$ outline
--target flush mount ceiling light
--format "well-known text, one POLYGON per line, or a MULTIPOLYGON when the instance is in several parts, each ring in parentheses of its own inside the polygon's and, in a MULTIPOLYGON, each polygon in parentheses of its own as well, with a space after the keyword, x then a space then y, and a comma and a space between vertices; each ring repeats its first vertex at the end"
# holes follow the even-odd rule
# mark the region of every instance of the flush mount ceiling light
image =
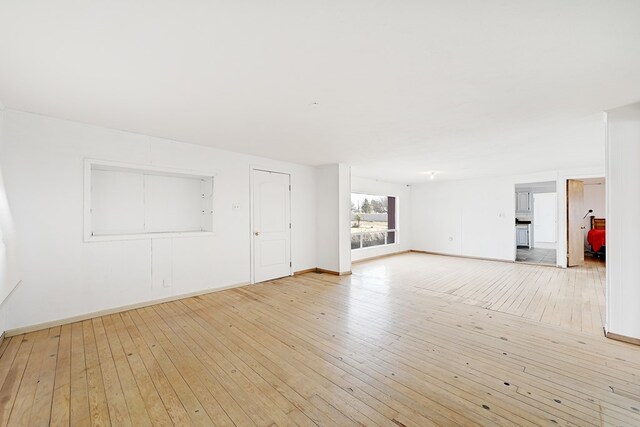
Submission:
POLYGON ((434 180, 436 175, 440 172, 436 171, 423 171, 425 172, 421 172, 421 174, 429 176, 430 180, 434 180))

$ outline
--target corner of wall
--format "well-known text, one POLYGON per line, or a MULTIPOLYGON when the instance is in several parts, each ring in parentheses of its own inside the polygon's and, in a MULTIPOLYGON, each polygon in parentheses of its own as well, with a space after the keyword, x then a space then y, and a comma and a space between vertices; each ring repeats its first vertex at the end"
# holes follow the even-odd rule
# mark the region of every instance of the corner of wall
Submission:
POLYGON ((638 184, 640 177, 640 103, 607 111, 606 136, 606 193, 607 243, 606 324, 607 336, 625 340, 640 340, 640 267, 637 262, 640 255, 640 248, 637 243, 640 238, 640 231, 635 227, 629 225, 635 223, 640 212, 640 197, 638 191, 638 184))
POLYGON ((343 164, 332 164, 317 167, 316 177, 317 201, 316 211, 317 215, 316 227, 317 251, 317 267, 321 269, 341 273, 346 273, 350 271, 351 265, 349 217, 351 187, 350 182, 350 166, 343 164))
MULTIPOLYGON (((4 301, 7 295, 5 289, 8 287, 6 274, 7 268, 5 242, 4 221, 5 212, 2 210, 6 200, 2 175, 3 143, 5 110, 2 102, 0 99, 0 268, 1 275, 0 280, 0 337, 6 329, 5 314, 6 311, 4 301)), ((6 209, 8 209, 8 205, 7 203, 6 209)))
POLYGON ((338 206, 339 226, 339 267, 338 272, 342 274, 351 272, 351 231, 350 227, 351 183, 351 170, 350 165, 338 164, 338 195, 339 202, 338 206))

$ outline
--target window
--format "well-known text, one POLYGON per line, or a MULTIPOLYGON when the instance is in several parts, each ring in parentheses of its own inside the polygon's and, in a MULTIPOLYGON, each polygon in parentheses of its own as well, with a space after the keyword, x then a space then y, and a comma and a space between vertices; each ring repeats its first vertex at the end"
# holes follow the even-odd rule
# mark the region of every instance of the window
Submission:
POLYGON ((398 238, 397 221, 397 198, 393 196, 382 196, 366 194, 352 193, 351 198, 351 250, 397 243, 398 238))
POLYGON ((87 160, 85 167, 85 241, 114 240, 163 237, 174 237, 212 234, 213 224, 213 175, 203 175, 148 166, 135 166, 113 162, 87 160))

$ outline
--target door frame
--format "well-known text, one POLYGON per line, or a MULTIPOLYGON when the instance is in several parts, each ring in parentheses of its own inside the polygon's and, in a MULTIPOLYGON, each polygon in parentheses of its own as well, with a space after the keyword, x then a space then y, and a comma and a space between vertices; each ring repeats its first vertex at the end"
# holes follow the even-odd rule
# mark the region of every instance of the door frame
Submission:
POLYGON ((592 169, 588 171, 571 173, 560 173, 557 182, 558 223, 557 258, 557 265, 562 268, 567 268, 567 242, 566 238, 567 234, 567 193, 566 188, 568 180, 573 179, 580 180, 594 178, 606 178, 605 170, 592 169))
POLYGON ((291 222, 291 226, 289 229, 289 241, 290 245, 289 258, 290 263, 289 276, 293 276, 293 264, 292 260, 293 256, 293 235, 292 198, 292 175, 290 171, 280 170, 269 167, 263 167, 256 165, 251 165, 249 173, 250 192, 249 197, 249 204, 250 208, 249 213, 250 217, 249 222, 250 248, 250 284, 255 284, 255 273, 254 232, 254 171, 259 171, 272 173, 276 173, 289 176, 289 217, 291 222))
MULTIPOLYGON (((560 238, 559 234, 560 230, 560 221, 559 216, 561 209, 560 210, 558 191, 560 178, 557 174, 556 176, 548 176, 532 177, 528 179, 515 181, 513 185, 514 202, 513 209, 513 217, 514 223, 518 215, 517 206, 517 200, 518 186, 523 186, 529 184, 540 182, 556 182, 556 187, 556 241, 555 248, 557 257, 555 267, 563 267, 559 264, 558 255, 560 248, 560 238)), ((517 242, 517 231, 514 224, 513 233, 513 262, 526 264, 526 262, 517 261, 517 251, 518 247, 517 242)), ((534 247, 535 234, 533 231, 533 223, 530 228, 529 237, 530 247, 534 247)), ((533 199, 535 193, 531 192, 531 215, 533 218, 533 211, 535 203, 533 199)), ((566 255, 565 257, 565 265, 566 263, 566 255)), ((565 200, 566 198, 566 191, 565 193, 565 200)))

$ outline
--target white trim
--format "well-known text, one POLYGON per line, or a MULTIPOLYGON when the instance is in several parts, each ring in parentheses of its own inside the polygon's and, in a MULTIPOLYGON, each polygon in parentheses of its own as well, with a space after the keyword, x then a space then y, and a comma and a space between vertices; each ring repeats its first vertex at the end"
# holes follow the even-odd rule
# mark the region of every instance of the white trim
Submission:
POLYGON ((215 236, 215 232, 211 231, 188 231, 184 232, 158 232, 138 233, 124 234, 102 235, 92 235, 85 239, 86 242, 117 241, 124 240, 154 239, 175 238, 196 237, 215 236))
MULTIPOLYGON (((350 233, 350 237, 357 236, 363 236, 367 234, 380 233, 385 233, 385 241, 387 241, 389 232, 395 232, 397 238, 398 230, 396 229, 387 229, 385 230, 371 230, 354 232, 350 233)), ((385 243, 380 245, 368 246, 362 246, 363 242, 361 237, 360 242, 361 247, 357 248, 351 248, 351 251, 355 251, 357 252, 368 249, 375 248, 379 248, 392 247, 400 244, 399 242, 389 243, 385 243)), ((351 244, 351 238, 350 240, 350 246, 351 244)))
POLYGON ((85 164, 90 166, 97 165, 99 170, 119 170, 133 172, 145 173, 167 176, 174 176, 200 178, 203 177, 212 177, 217 175, 217 172, 213 171, 203 171, 173 168, 169 167, 114 161, 85 158, 85 164))
MULTIPOLYGON (((603 112, 604 127, 605 149, 605 217, 609 221, 611 209, 610 198, 610 181, 607 177, 607 173, 612 169, 609 139, 608 116, 607 112, 603 112)), ((605 268, 605 318, 604 327, 605 337, 609 332, 609 325, 611 309, 611 299, 610 294, 611 290, 610 279, 610 268, 605 268)))
POLYGON ((2 301, 0 301, 0 306, 1 308, 3 304, 4 305, 9 298, 15 291, 23 282, 22 280, 19 280, 16 284, 6 295, 2 301))
POLYGON ((92 170, 124 171, 152 175, 182 177, 198 179, 207 178, 214 178, 218 174, 213 171, 206 172, 191 170, 176 169, 162 166, 148 165, 143 165, 124 162, 84 158, 84 179, 83 232, 84 242, 96 242, 126 240, 193 237, 214 236, 215 232, 211 231, 159 232, 149 232, 103 235, 94 235, 92 232, 91 194, 91 178, 92 170))
POLYGON ((5 333, 5 337, 9 337, 22 334, 62 325, 86 320, 107 315, 118 313, 145 307, 162 303, 174 301, 201 295, 247 286, 249 283, 240 283, 238 284, 230 285, 217 288, 212 288, 188 293, 175 295, 158 299, 150 300, 93 312, 47 322, 8 330, 5 333))
MULTIPOLYGON (((488 257, 484 257, 469 255, 465 255, 452 253, 442 252, 426 251, 422 250, 410 249, 409 252, 427 254, 432 255, 471 259, 486 261, 496 262, 515 263, 514 261, 507 259, 488 257)), ((545 265, 539 264, 534 264, 543 266, 545 265)), ((548 265, 549 267, 553 267, 552 265, 548 265)))

